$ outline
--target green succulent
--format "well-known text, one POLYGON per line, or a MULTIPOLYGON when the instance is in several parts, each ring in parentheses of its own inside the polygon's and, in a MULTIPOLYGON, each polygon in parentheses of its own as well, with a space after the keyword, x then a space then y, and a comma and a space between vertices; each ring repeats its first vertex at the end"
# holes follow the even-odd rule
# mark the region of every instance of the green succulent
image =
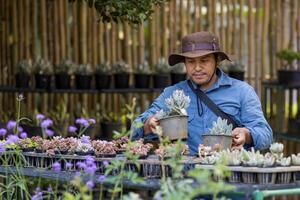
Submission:
POLYGON ((32 60, 30 59, 26 60, 23 60, 19 62, 16 66, 16 74, 24 74, 29 75, 31 74, 33 69, 32 60))
POLYGON ((220 135, 218 134, 227 135, 232 135, 233 126, 232 124, 228 124, 227 119, 223 119, 222 121, 222 118, 218 117, 217 122, 215 122, 214 120, 212 128, 210 130, 210 134, 215 135, 220 135))
POLYGON ((281 166, 290 166, 291 164, 291 157, 290 156, 288 157, 284 157, 280 159, 279 159, 275 162, 281 166))
POLYGON ((113 71, 116 74, 124 74, 124 73, 126 74, 130 72, 130 68, 128 64, 123 61, 120 61, 112 65, 113 71))
POLYGON ((76 69, 75 74, 80 75, 91 75, 93 72, 92 68, 90 64, 80 64, 76 69))
POLYGON ((73 74, 76 68, 76 64, 74 63, 70 60, 62 60, 60 64, 56 66, 55 67, 55 73, 58 74, 73 74))
POLYGON ((300 59, 300 53, 289 49, 287 49, 279 51, 276 55, 279 59, 284 60, 287 62, 287 65, 291 66, 293 61, 299 59, 300 59))
POLYGON ((151 71, 150 66, 147 61, 143 61, 145 62, 139 64, 136 69, 136 73, 141 74, 151 74, 151 71))
POLYGON ((110 64, 108 63, 110 62, 102 62, 101 64, 97 65, 96 64, 95 73, 98 74, 110 74, 112 70, 112 68, 110 64))
POLYGON ((52 75, 53 73, 53 66, 50 62, 50 61, 42 59, 43 58, 41 58, 37 60, 34 65, 34 70, 35 74, 48 75, 52 75))
POLYGON ((160 58, 158 61, 157 65, 156 63, 156 73, 159 74, 169 74, 170 72, 170 67, 168 63, 165 58, 160 58))

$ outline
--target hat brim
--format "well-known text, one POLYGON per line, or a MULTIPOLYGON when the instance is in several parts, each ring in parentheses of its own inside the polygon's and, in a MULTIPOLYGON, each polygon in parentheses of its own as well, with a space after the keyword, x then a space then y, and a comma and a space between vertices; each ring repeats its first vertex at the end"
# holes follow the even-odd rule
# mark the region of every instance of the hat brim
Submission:
POLYGON ((168 60, 170 66, 173 66, 181 62, 184 62, 186 57, 189 58, 194 58, 203 56, 215 53, 219 54, 219 61, 222 61, 226 59, 230 61, 232 61, 231 60, 227 54, 221 51, 205 51, 199 50, 201 51, 195 51, 178 54, 170 54, 168 60))

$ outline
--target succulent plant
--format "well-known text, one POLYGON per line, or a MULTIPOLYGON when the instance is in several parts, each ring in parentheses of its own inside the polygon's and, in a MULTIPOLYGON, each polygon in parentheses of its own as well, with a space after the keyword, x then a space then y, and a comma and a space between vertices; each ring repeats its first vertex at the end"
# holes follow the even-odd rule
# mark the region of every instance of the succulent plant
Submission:
POLYGON ((212 156, 207 156, 202 159, 201 162, 203 164, 213 165, 217 163, 219 159, 219 156, 217 155, 210 155, 212 156))
POLYGON ((26 60, 23 60, 19 62, 16 66, 16 74, 23 74, 30 75, 33 69, 32 60, 30 59, 26 60))
POLYGON ((292 165, 296 165, 299 166, 300 164, 300 153, 296 154, 298 155, 292 154, 291 157, 292 161, 292 165))
POLYGON ((228 124, 227 119, 222 119, 219 117, 218 116, 217 121, 216 123, 214 120, 212 128, 210 130, 210 134, 215 135, 232 135, 232 131, 233 127, 232 124, 228 124))
POLYGON ((294 60, 300 59, 300 53, 298 52, 293 51, 293 50, 286 49, 284 50, 279 51, 276 55, 278 58, 283 60, 287 62, 287 64, 286 62, 287 67, 292 67, 292 64, 294 60))
POLYGON ((82 137, 81 135, 80 141, 79 139, 77 144, 76 151, 79 152, 85 152, 85 153, 90 151, 94 151, 94 149, 91 143, 90 137, 88 136, 83 135, 82 137))
POLYGON ((34 70, 35 74, 48 75, 52 75, 53 73, 53 66, 50 62, 50 61, 45 60, 41 58, 37 60, 34 65, 34 70))
POLYGON ((130 68, 128 64, 123 61, 120 61, 112 65, 113 72, 116 74, 124 74, 124 73, 126 74, 130 72, 130 68))
POLYGON ((77 67, 75 63, 74 63, 70 60, 62 60, 60 64, 55 66, 55 73, 58 74, 73 74, 76 68, 77 67))
POLYGON ((231 150, 227 149, 220 152, 220 160, 224 160, 225 163, 227 163, 227 165, 233 166, 237 166, 241 164, 242 160, 241 159, 241 151, 237 150, 229 151, 231 150))
POLYGON ((157 111, 154 116, 155 118, 159 120, 164 118, 168 116, 168 113, 161 109, 162 110, 157 111))
POLYGON ((186 72, 186 68, 184 63, 179 63, 175 65, 174 65, 171 70, 171 73, 178 74, 185 74, 186 72))
POLYGON ((172 96, 168 98, 165 99, 165 103, 170 110, 170 115, 187 115, 187 110, 185 110, 189 107, 190 103, 190 97, 185 95, 183 91, 184 90, 175 90, 172 94, 172 96))
POLYGON ((276 163, 281 166, 290 166, 291 164, 291 157, 290 156, 288 157, 283 157, 279 159, 277 159, 276 163))
POLYGON ((275 156, 269 153, 266 153, 264 157, 263 166, 264 167, 273 167, 275 163, 276 159, 275 156))
POLYGON ((242 163, 247 166, 253 166, 262 167, 264 163, 264 155, 260 154, 260 151, 255 151, 254 148, 251 148, 251 151, 247 151, 243 149, 242 150, 241 154, 242 156, 242 163))
POLYGON ((80 75, 91 75, 93 72, 92 68, 90 64, 79 64, 81 65, 77 66, 75 73, 75 74, 80 75))
POLYGON ((138 64, 137 68, 136 69, 136 73, 141 74, 151 74, 151 70, 149 65, 147 61, 143 61, 145 62, 138 64))
POLYGON ((169 74, 170 72, 170 67, 165 58, 161 58, 157 61, 159 62, 156 64, 156 73, 159 74, 169 74))
POLYGON ((143 143, 143 139, 139 139, 141 140, 138 140, 132 143, 132 146, 129 147, 129 150, 133 155, 146 156, 153 146, 153 145, 149 143, 145 144, 143 143))
POLYGON ((114 142, 110 142, 102 140, 94 140, 96 141, 92 141, 92 146, 94 149, 96 157, 97 156, 99 156, 105 154, 116 154, 116 150, 117 148, 114 142))
POLYGON ((271 153, 274 154, 281 154, 283 152, 284 146, 282 143, 275 143, 271 144, 270 148, 269 148, 271 153))
POLYGON ((18 143, 20 147, 24 149, 25 148, 35 148, 37 145, 37 143, 32 140, 33 139, 27 138, 25 139, 20 139, 18 143))
POLYGON ((97 65, 96 66, 95 70, 95 74, 111 74, 112 68, 110 64, 108 63, 110 62, 102 62, 101 64, 97 65))

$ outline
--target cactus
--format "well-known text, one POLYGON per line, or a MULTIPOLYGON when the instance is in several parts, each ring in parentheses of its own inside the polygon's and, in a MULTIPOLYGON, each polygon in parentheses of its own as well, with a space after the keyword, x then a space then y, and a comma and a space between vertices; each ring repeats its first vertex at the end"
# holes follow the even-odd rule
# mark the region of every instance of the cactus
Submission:
POLYGON ((213 125, 213 126, 210 130, 210 134, 217 135, 221 134, 224 135, 232 135, 232 131, 233 127, 232 124, 228 124, 227 121, 227 119, 223 119, 223 121, 219 116, 216 123, 214 120, 213 125))

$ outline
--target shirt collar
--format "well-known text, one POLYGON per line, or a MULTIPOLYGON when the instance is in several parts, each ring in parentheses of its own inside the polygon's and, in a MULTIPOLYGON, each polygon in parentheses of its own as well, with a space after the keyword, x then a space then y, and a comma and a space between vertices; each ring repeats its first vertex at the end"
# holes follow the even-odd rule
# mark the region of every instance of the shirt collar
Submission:
MULTIPOLYGON (((208 92, 218 88, 222 86, 231 86, 232 84, 232 79, 220 69, 218 67, 216 70, 217 77, 218 75, 218 79, 217 81, 212 87, 205 91, 206 92, 208 92)), ((197 85, 192 81, 191 81, 195 89, 196 87, 197 89, 197 85)))

